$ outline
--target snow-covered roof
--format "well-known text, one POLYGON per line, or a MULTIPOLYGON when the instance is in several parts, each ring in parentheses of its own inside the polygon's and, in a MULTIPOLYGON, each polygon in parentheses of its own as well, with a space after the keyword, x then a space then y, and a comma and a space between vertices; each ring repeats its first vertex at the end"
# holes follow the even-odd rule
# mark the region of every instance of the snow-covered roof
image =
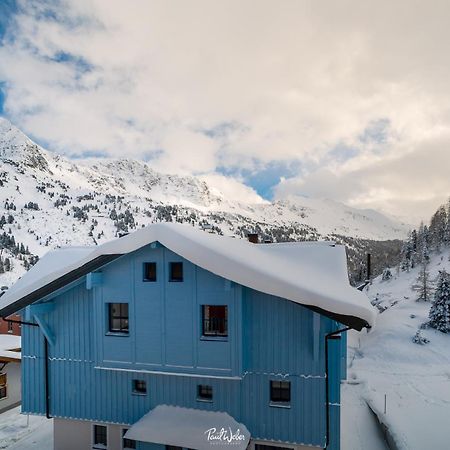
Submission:
POLYGON ((250 438, 250 434, 245 425, 239 423, 227 413, 194 409, 164 405, 159 405, 145 415, 128 430, 124 437, 133 440, 201 450, 222 449, 230 449, 230 445, 237 450, 246 450, 250 438), (224 432, 220 433, 223 428, 224 432))
POLYGON ((253 244, 241 239, 210 234, 188 225, 169 223, 156 223, 121 238, 113 240, 99 246, 60 249, 49 252, 0 298, 0 314, 6 316, 43 297, 119 256, 127 254, 153 242, 158 242, 193 263, 215 274, 252 289, 287 299, 313 308, 325 314, 330 313, 336 316, 336 320, 358 329, 373 325, 376 312, 365 295, 350 286, 348 279, 345 247, 325 242, 253 244))
POLYGON ((21 347, 21 337, 16 335, 8 334, 0 334, 0 361, 8 360, 9 361, 21 361, 21 355, 20 351, 21 347))

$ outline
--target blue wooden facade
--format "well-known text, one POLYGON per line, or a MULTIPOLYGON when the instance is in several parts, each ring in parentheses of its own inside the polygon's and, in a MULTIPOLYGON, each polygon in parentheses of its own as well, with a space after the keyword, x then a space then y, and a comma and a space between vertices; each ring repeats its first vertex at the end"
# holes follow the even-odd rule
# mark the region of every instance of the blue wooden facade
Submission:
MULTIPOLYGON (((325 335, 343 327, 338 323, 299 304, 253 290, 217 276, 193 264, 158 244, 151 244, 135 252, 124 256, 41 300, 49 305, 37 316, 54 341, 48 348, 48 374, 49 414, 54 417, 115 424, 132 425, 156 405, 163 404, 226 412, 245 425, 254 439, 313 446, 324 448, 326 444, 326 411, 325 335), (204 338, 201 332, 201 305, 228 305, 228 338, 204 338), (129 334, 125 336, 108 332, 107 304, 113 302, 129 303, 129 334), (287 380, 291 382, 291 402, 282 407, 270 403, 270 380, 287 380), (169 282, 168 269, 170 262, 183 262, 183 282, 169 282), (151 283, 143 281, 143 263, 156 261, 157 281, 151 283), (200 383, 212 386, 214 394, 211 402, 197 400, 197 387, 200 383), (133 380, 145 380, 148 388, 146 396, 133 393, 133 380)), ((46 414, 44 339, 41 327, 24 326, 22 349, 23 391, 23 413, 46 414)), ((339 425, 340 381, 343 374, 342 360, 345 355, 345 348, 339 339, 329 340, 329 449, 338 450, 340 435, 339 425)), ((138 443, 139 449, 156 448, 155 445, 138 443)), ((26 314, 31 321, 34 317, 32 304, 26 314)))

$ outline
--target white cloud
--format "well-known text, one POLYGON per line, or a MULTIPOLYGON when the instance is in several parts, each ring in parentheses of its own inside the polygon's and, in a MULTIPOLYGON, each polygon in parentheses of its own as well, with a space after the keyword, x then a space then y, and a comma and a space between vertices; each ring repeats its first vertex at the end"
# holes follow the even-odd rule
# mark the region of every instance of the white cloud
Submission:
POLYGON ((267 201, 263 199, 257 194, 255 190, 248 186, 244 185, 241 181, 215 173, 200 176, 205 182, 214 189, 223 194, 225 198, 238 200, 244 203, 258 204, 259 203, 266 203, 267 201))
POLYGON ((64 0, 52 6, 54 15, 42 14, 50 3, 33 0, 21 0, 21 10, 0 53, 0 79, 7 82, 6 114, 19 126, 57 151, 72 155, 95 150, 115 156, 153 157, 155 168, 186 173, 212 173, 218 164, 251 170, 274 161, 300 161, 304 171, 296 178, 282 181, 276 190, 277 196, 299 193, 332 197, 357 206, 375 207, 413 217, 428 213, 450 193, 443 165, 450 143, 450 89, 449 18, 450 5, 447 1, 423 2, 336 2, 287 0, 281 3, 273 0, 212 2, 208 0, 180 1, 64 0), (384 144, 359 139, 367 127, 381 119, 390 124, 384 144), (357 148, 358 152, 341 160, 339 146, 357 148), (236 124, 224 133, 204 134, 222 124, 236 124), (61 63, 54 60, 63 53, 76 59, 61 63), (91 70, 83 72, 84 63, 89 63, 91 70), (417 181, 418 170, 426 182, 417 181))

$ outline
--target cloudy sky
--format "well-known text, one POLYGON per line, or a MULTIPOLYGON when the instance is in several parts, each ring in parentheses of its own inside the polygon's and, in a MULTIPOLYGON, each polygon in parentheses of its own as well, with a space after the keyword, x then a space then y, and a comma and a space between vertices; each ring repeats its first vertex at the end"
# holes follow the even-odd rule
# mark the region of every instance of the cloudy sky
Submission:
POLYGON ((295 194, 331 198, 356 207, 373 208, 414 220, 428 215, 450 195, 450 8, 449 1, 360 1, 174 0, 0 0, 0 113, 49 149, 77 158, 85 155, 142 158, 161 171, 204 176, 233 196, 255 200, 259 196, 274 200, 295 194))

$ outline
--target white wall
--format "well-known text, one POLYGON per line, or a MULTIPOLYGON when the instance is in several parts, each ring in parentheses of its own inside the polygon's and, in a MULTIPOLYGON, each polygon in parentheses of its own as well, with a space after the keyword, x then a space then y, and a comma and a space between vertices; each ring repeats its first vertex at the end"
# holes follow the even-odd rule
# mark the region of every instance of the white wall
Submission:
MULTIPOLYGON (((91 450, 92 446, 93 422, 72 420, 60 419, 54 418, 54 450, 91 450)), ((118 425, 106 425, 108 429, 108 433, 107 437, 108 441, 108 450, 122 450, 122 442, 121 438, 122 432, 122 428, 129 428, 118 425)), ((98 423, 100 425, 104 425, 106 424, 98 423)))

